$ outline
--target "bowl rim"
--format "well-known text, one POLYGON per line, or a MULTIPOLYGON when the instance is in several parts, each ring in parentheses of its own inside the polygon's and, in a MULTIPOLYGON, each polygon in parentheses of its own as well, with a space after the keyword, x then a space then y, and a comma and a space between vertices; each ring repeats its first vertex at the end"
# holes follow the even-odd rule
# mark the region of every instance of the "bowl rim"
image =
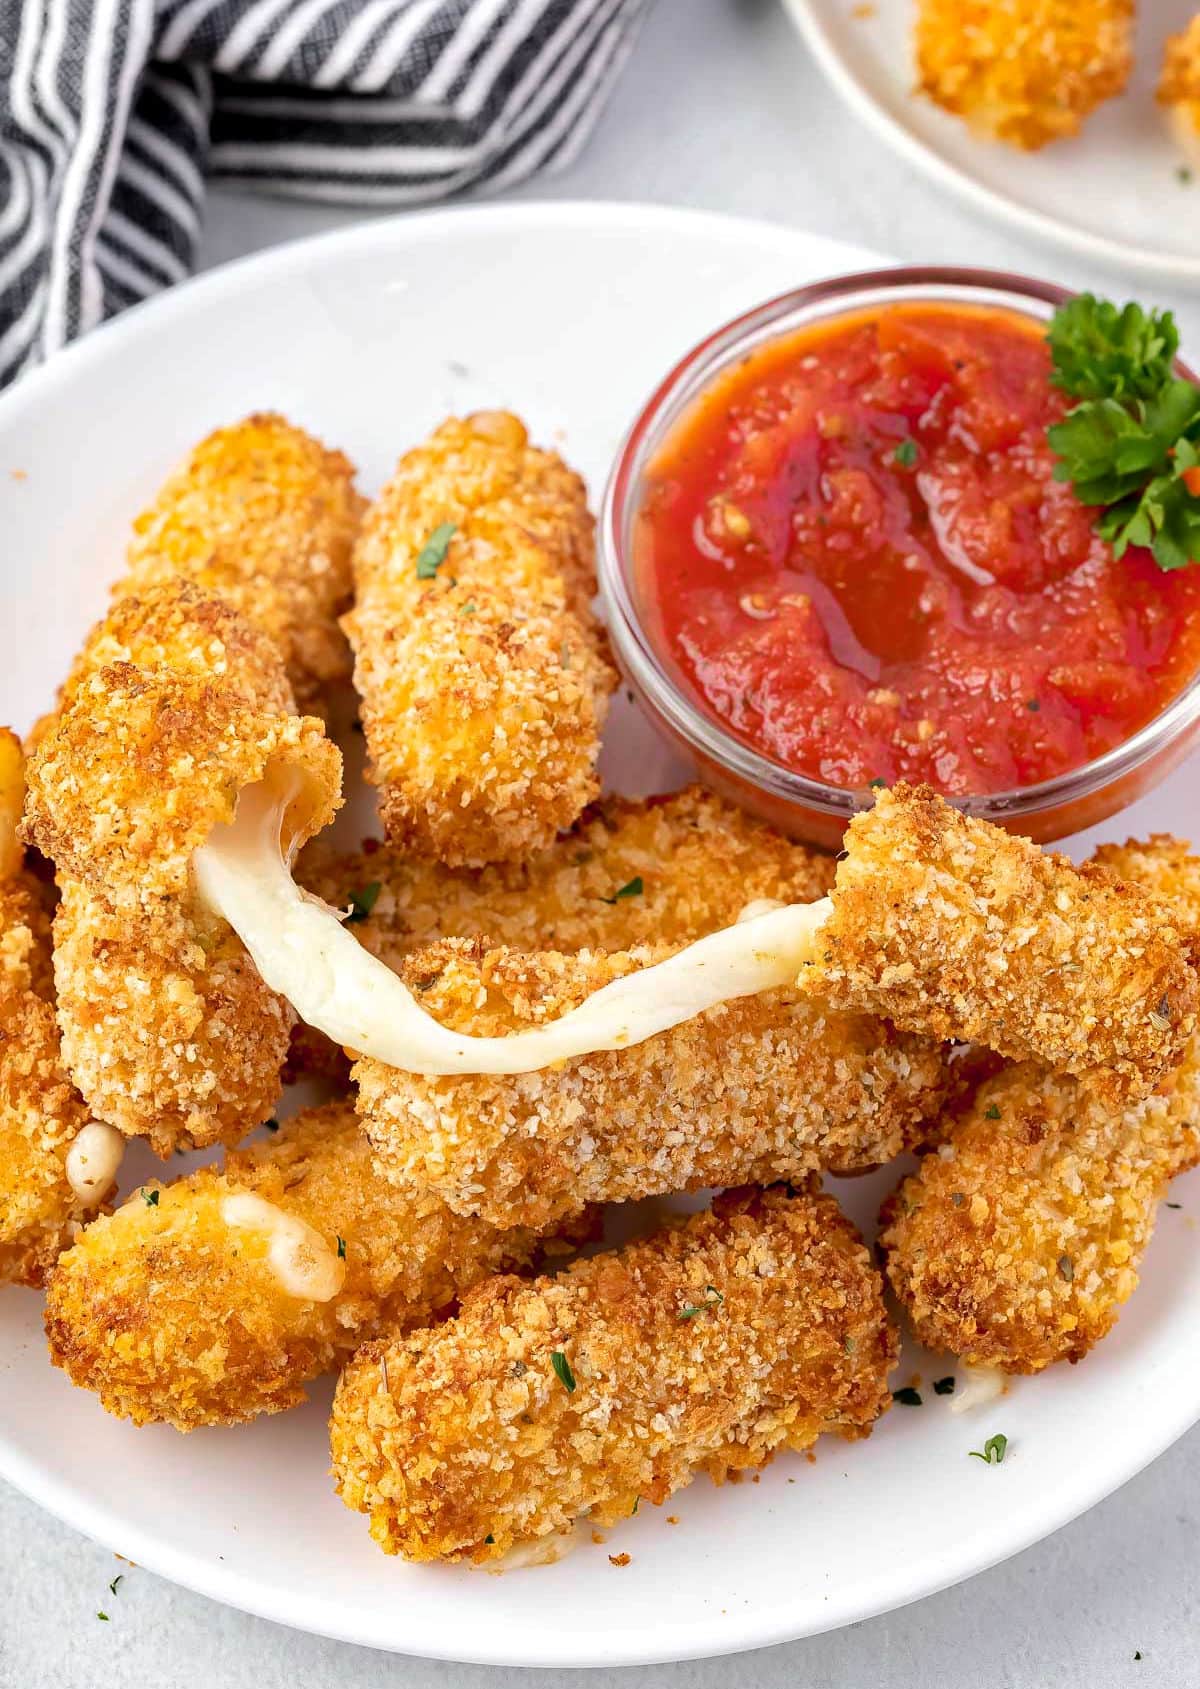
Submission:
MULTIPOLYGON (((1075 290, 1014 272, 961 266, 911 265, 847 272, 780 293, 717 326, 674 363, 653 390, 623 437, 607 479, 598 524, 597 568, 600 596, 618 659, 650 708, 695 752, 776 799, 847 820, 874 801, 871 787, 843 787, 800 772, 740 739, 681 685, 656 647, 636 602, 627 537, 641 471, 682 413, 742 356, 811 322, 850 313, 899 294, 996 306, 1046 321, 1057 306, 1075 296, 1075 290)), ((995 821, 1043 814, 1106 789, 1150 761, 1200 719, 1200 666, 1184 687, 1153 717, 1116 746, 1081 765, 1041 781, 996 792, 945 796, 962 813, 995 821)), ((1177 373, 1195 380, 1187 365, 1177 360, 1177 373)))

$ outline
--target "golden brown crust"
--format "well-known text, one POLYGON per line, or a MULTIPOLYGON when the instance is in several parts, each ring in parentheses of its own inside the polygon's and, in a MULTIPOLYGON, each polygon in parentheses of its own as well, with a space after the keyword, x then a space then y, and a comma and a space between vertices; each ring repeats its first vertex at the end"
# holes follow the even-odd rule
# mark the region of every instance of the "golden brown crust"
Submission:
POLYGON ((1165 44, 1161 76, 1157 92, 1158 103, 1171 109, 1180 122, 1181 129, 1193 139, 1200 135, 1200 14, 1196 14, 1182 31, 1168 38, 1165 44))
POLYGON ((379 787, 384 828, 395 842, 456 866, 519 858, 548 845, 599 791, 594 768, 607 699, 616 681, 603 635, 588 606, 593 590, 592 525, 581 480, 555 455, 529 446, 523 425, 503 412, 446 421, 425 444, 405 456, 366 517, 354 556, 356 605, 342 621, 355 652, 355 676, 369 756, 368 778, 379 787), (452 528, 444 559, 430 578, 418 578, 417 561, 432 534, 452 528))
POLYGON ((818 959, 801 976, 801 987, 838 1006, 865 1009, 935 1037, 975 1041, 1014 1059, 1034 1058, 1107 1087, 1114 1097, 1146 1094, 1175 1066, 1197 1023, 1197 934, 1177 924, 1170 905, 1094 866, 1077 869, 1067 859, 958 812, 927 788, 900 787, 879 793, 874 809, 855 818, 846 835, 847 856, 838 865, 832 915, 820 930, 818 959))
POLYGON ((41 885, 24 869, 15 829, 23 794, 22 758, 16 737, 0 729, 0 1281, 38 1285, 87 1212, 77 1200, 66 1177, 66 1153, 88 1116, 63 1067, 54 1010, 49 916, 41 885))
POLYGON ((95 1114, 130 1135, 147 1135, 156 1151, 238 1139, 263 1120, 277 1099, 293 1011, 263 984, 231 929, 207 914, 192 892, 191 857, 217 824, 232 820, 239 792, 282 764, 301 784, 288 819, 302 840, 329 820, 340 802, 340 757, 317 719, 298 716, 273 642, 226 605, 185 582, 167 582, 119 602, 88 643, 30 763, 25 835, 54 861, 64 899, 56 924, 56 971, 64 1049, 73 1077, 95 1114))
POLYGON ((299 1115, 266 1141, 229 1156, 223 1173, 207 1167, 169 1185, 154 1184, 135 1194, 112 1216, 92 1224, 60 1262, 48 1285, 46 1321, 52 1359, 80 1386, 96 1391, 108 1411, 140 1424, 163 1420, 181 1429, 239 1422, 302 1402, 306 1383, 347 1356, 367 1335, 431 1319, 484 1275, 528 1264, 543 1246, 530 1233, 499 1234, 481 1222, 459 1219, 428 1195, 398 1192, 376 1178, 350 1103, 340 1102, 299 1115), (222 1218, 222 1202, 232 1191, 251 1191, 317 1229, 333 1251, 343 1240, 346 1282, 331 1302, 301 1301, 285 1293, 267 1263, 263 1238, 222 1218))
POLYGON ((1029 151, 1077 132, 1093 109, 1124 90, 1133 65, 1134 0, 919 0, 914 35, 918 90, 986 136, 1029 151))
POLYGON ((128 556, 128 573, 115 589, 117 594, 141 596, 147 588, 170 580, 195 582, 206 594, 218 594, 275 643, 300 708, 314 708, 332 683, 348 679, 351 666, 348 648, 337 622, 351 600, 351 552, 366 501, 355 490, 353 464, 277 414, 259 413, 209 435, 166 480, 152 505, 136 519, 128 556))
MULTIPOLYGON (((832 1012, 788 989, 728 1002, 634 1047, 588 1055, 529 1075, 428 1078, 362 1059, 354 1067, 360 1110, 381 1171, 401 1183, 415 1179, 436 1190, 458 1212, 482 1214, 497 1224, 545 1224, 585 1200, 616 1201, 703 1187, 800 1178, 817 1167, 849 1173, 884 1162, 916 1143, 945 1100, 949 1076, 942 1046, 898 1033, 867 1015, 832 1012)), ((407 959, 401 974, 431 1014, 456 1030, 496 1036, 557 1018, 597 988, 656 959, 655 952, 533 954, 446 940, 407 959)))
POLYGON ((480 1287, 447 1325, 368 1344, 341 1375, 330 1426, 337 1489, 348 1506, 370 1514, 370 1533, 385 1551, 415 1560, 496 1561, 515 1544, 553 1536, 586 1514, 603 1526, 629 1517, 640 1498, 660 1503, 702 1470, 715 1478, 766 1463, 777 1448, 805 1449, 825 1430, 850 1438, 864 1436, 891 1399, 886 1380, 898 1352, 868 1252, 829 1196, 779 1191, 729 1194, 713 1211, 529 1285, 502 1280, 480 1287), (563 1356, 576 1388, 569 1390, 553 1364, 563 1356))
MULTIPOLYGON (((890 1282, 924 1345, 1016 1373, 1035 1372, 1060 1359, 1078 1360, 1110 1329, 1137 1282, 1137 1271, 1167 1179, 1200 1160, 1200 1037, 1193 1037, 1181 1063, 1149 1098, 1131 1107, 1109 1106, 1087 1085, 1028 1063, 1010 1068, 984 1086, 937 1154, 929 1155, 884 1206, 882 1239, 890 1282)), ((1144 845, 1104 846, 1094 859, 1101 869, 1134 879, 1163 895, 1180 897, 1182 920, 1200 921, 1200 861, 1175 840, 1155 839, 1144 845)))
POLYGON ((134 917, 89 885, 66 879, 54 925, 54 959, 64 1060, 94 1113, 129 1136, 145 1136, 159 1156, 216 1142, 236 1143, 271 1114, 277 1104, 294 1015, 284 998, 266 988, 240 940, 226 924, 190 900, 144 895, 134 917))

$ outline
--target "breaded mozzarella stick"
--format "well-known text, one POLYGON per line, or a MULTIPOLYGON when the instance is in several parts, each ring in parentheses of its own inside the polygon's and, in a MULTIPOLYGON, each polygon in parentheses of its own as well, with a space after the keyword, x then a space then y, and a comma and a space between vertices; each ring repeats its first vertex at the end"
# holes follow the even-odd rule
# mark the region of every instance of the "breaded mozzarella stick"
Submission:
POLYGON ((181 1430, 237 1422, 290 1408, 305 1399, 305 1384, 339 1363, 367 1336, 433 1320, 481 1277, 526 1266, 548 1245, 528 1232, 499 1233, 480 1222, 462 1220, 426 1194, 397 1192, 376 1177, 350 1103, 341 1102, 305 1112, 280 1128, 276 1137, 229 1156, 223 1173, 207 1167, 169 1185, 146 1185, 112 1215, 93 1224, 61 1260, 48 1285, 46 1320, 51 1356, 79 1386, 95 1391, 108 1411, 142 1424, 161 1420, 181 1430))
POLYGON ((0 1281, 38 1285, 80 1225, 101 1205, 109 1192, 119 1159, 107 1128, 94 1127, 63 1066, 54 1011, 48 899, 44 889, 27 870, 17 832, 24 792, 20 744, 11 732, 0 729, 0 1281))
POLYGON ((519 858, 548 845, 598 793, 595 769, 600 730, 615 677, 589 603, 595 590, 592 531, 582 481, 554 454, 530 447, 524 425, 505 412, 446 421, 425 444, 406 455, 366 517, 354 557, 356 604, 343 623, 355 652, 355 677, 369 757, 368 777, 378 788, 385 831, 396 843, 456 866, 519 858))
MULTIPOLYGON (((788 988, 729 1001, 629 1048, 604 1051, 523 1075, 426 1077, 363 1058, 355 1066, 360 1111, 381 1171, 402 1184, 415 1179, 436 1191, 457 1211, 482 1215, 498 1225, 544 1224, 590 1200, 617 1201, 696 1188, 801 1178, 815 1169, 852 1172, 886 1161, 918 1142, 945 1099, 950 1072, 941 1045, 897 1032, 871 1016, 827 1010, 788 988)), ((411 956, 401 974, 425 1009, 454 1030, 498 1037, 555 1019, 611 980, 634 973, 656 958, 650 953, 529 954, 447 941, 411 956)))
MULTIPOLYGON (((1008 1069, 984 1085, 937 1155, 928 1155, 885 1205, 881 1237, 890 1282, 924 1345, 1012 1373, 1033 1373, 1060 1359, 1079 1360, 1109 1331, 1138 1281, 1138 1266, 1169 1178, 1200 1161, 1200 1037, 1193 1036, 1181 1062, 1151 1096, 1132 1106, 1110 1106, 1088 1086, 1028 1062, 1008 1069)), ((1176 917, 1200 925, 1200 861, 1174 840, 1156 839, 1145 845, 1100 848, 1096 866, 1180 901, 1176 917)))
POLYGON ((92 1112, 128 1135, 146 1135, 160 1155, 176 1147, 235 1140, 269 1115, 276 1099, 293 1014, 284 1000, 264 985, 231 928, 200 905, 193 891, 190 860, 215 826, 232 818, 240 791, 267 779, 285 782, 292 794, 284 831, 295 841, 305 840, 331 817, 339 801, 340 758, 317 720, 297 716, 276 648, 224 603, 186 585, 166 583, 138 599, 122 599, 93 639, 94 648, 124 651, 121 659, 83 668, 30 764, 25 834, 55 865, 64 899, 56 921, 56 976, 66 1061, 92 1112))
POLYGON ((707 1212, 618 1251, 576 1263, 555 1279, 493 1281, 472 1293, 457 1318, 439 1327, 368 1343, 341 1375, 330 1424, 334 1475, 344 1502, 370 1517, 370 1533, 385 1552, 420 1560, 491 1562, 519 1545, 542 1542, 549 1549, 582 1518, 607 1526, 630 1517, 640 1498, 659 1503, 704 1470, 714 1479, 766 1463, 777 1448, 806 1449, 825 1431, 861 1438, 891 1401, 886 1379, 898 1352, 869 1253, 829 1196, 777 1191, 732 1193, 707 1212))
POLYGON ((1163 903, 1137 886, 1116 882, 1098 866, 1076 868, 1064 857, 962 814, 929 790, 901 785, 878 793, 874 808, 852 820, 814 962, 801 971, 800 987, 832 1005, 883 1014, 901 1026, 941 1038, 976 1042, 1013 1059, 1037 1058, 1051 1068, 1093 1079, 1114 1095, 1144 1096, 1175 1066, 1196 1025, 1200 946, 1163 903))

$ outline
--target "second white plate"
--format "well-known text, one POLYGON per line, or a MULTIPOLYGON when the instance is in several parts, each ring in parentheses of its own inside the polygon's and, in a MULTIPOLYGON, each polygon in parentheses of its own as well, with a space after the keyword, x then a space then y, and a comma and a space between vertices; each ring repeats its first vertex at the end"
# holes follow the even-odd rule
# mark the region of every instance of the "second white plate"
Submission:
POLYGON ((783 0, 823 71, 851 108, 903 157, 969 202, 1032 235, 1135 273, 1200 281, 1200 169, 1190 160, 1191 179, 1181 181, 1180 167, 1187 164, 1154 99, 1165 39, 1182 28, 1195 10, 1195 0, 1156 0, 1139 8, 1135 71, 1124 95, 1101 106, 1076 137, 1028 154, 978 137, 962 122, 913 92, 914 74, 910 39, 916 0, 783 0))

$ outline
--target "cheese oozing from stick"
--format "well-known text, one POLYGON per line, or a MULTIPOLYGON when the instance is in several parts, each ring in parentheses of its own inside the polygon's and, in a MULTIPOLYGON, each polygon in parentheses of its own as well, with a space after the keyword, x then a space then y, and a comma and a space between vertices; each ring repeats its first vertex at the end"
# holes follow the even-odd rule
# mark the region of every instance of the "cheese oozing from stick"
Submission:
POLYGON ((667 959, 609 983, 556 1021, 504 1037, 477 1037, 454 1032, 429 1015, 392 971, 360 945, 334 909, 295 885, 284 828, 292 793, 285 779, 270 778, 241 792, 233 823, 217 827, 192 860, 200 898, 237 931, 267 985, 287 998, 301 1018, 344 1048, 400 1069, 427 1075, 512 1074, 536 1071, 590 1053, 636 1045, 725 1001, 791 984, 814 953, 816 934, 831 909, 828 900, 766 909, 696 942, 667 959))

